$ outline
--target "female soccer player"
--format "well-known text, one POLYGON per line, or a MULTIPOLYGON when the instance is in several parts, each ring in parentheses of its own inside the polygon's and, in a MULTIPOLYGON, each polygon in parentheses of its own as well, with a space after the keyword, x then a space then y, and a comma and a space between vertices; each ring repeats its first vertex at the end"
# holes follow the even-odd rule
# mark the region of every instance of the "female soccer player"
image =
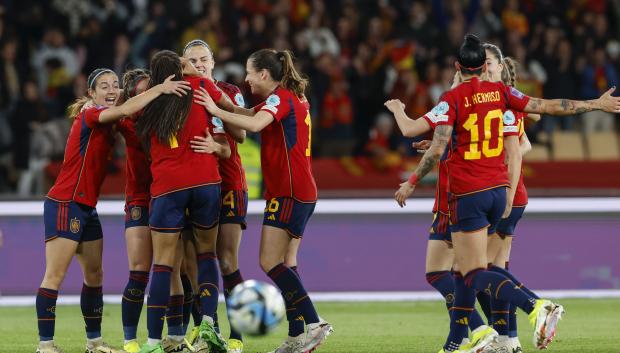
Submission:
POLYGON ((46 271, 37 295, 36 305, 40 340, 37 353, 57 353, 63 351, 54 344, 55 308, 58 291, 74 254, 83 270, 84 282, 81 297, 81 306, 86 326, 87 341, 85 353, 102 353, 119 352, 103 342, 101 336, 101 322, 103 306, 102 295, 102 250, 103 246, 101 225, 95 208, 104 177, 113 139, 113 122, 135 113, 162 94, 183 96, 189 88, 186 82, 172 81, 172 76, 150 89, 119 106, 115 106, 119 93, 118 77, 111 69, 97 69, 88 76, 88 96, 81 97, 69 107, 69 113, 73 120, 60 173, 44 204, 45 241, 46 253, 46 271), (88 100, 92 100, 96 106, 82 110, 88 100))
MULTIPOLYGON (((136 133, 134 119, 125 116, 117 125, 117 129, 125 139, 126 145, 126 173, 125 236, 129 267, 129 278, 122 297, 122 316, 124 336, 124 343, 123 350, 129 353, 135 353, 139 351, 140 347, 136 340, 137 334, 137 328, 142 308, 152 260, 152 250, 150 230, 148 226, 148 220, 150 196, 149 188, 152 180, 148 158, 136 133)), ((148 71, 143 69, 132 69, 123 74, 123 89, 119 100, 123 102, 144 91, 148 88, 150 76, 148 71)))
MULTIPOLYGON (((285 265, 285 258, 293 239, 302 237, 306 224, 313 212, 317 197, 317 190, 311 170, 311 119, 309 113, 309 106, 304 94, 307 82, 295 69, 291 53, 287 51, 278 51, 271 49, 262 49, 252 54, 246 62, 247 80, 253 94, 265 98, 264 102, 254 108, 255 112, 252 117, 224 111, 216 106, 211 98, 202 90, 196 94, 196 101, 204 105, 213 114, 221 118, 224 122, 252 132, 261 132, 261 159, 266 191, 265 195, 266 203, 260 249, 260 266, 281 290, 287 307, 287 317, 289 321, 295 320, 295 312, 299 312, 307 325, 306 335, 301 332, 289 337, 275 352, 306 352, 315 349, 331 332, 331 325, 320 319, 298 275, 290 268, 285 265)), ((235 107, 235 112, 244 112, 243 108, 235 107)))
MULTIPOLYGON (((534 343, 538 348, 546 348, 553 338, 564 308, 547 300, 538 300, 518 288, 510 279, 499 273, 486 270, 487 227, 496 225, 503 214, 510 213, 514 201, 506 196, 506 186, 517 185, 514 176, 516 172, 512 167, 510 179, 505 163, 503 148, 506 143, 508 164, 519 152, 518 141, 515 136, 502 137, 506 127, 514 126, 515 120, 502 114, 506 109, 513 109, 530 113, 545 113, 553 115, 566 115, 599 109, 611 112, 620 112, 620 98, 611 96, 613 88, 596 100, 578 101, 564 99, 548 100, 527 97, 514 88, 509 88, 501 83, 480 81, 480 76, 485 70, 486 53, 478 38, 468 34, 458 53, 456 66, 465 82, 444 94, 439 104, 435 107, 433 116, 425 119, 434 120, 437 124, 429 151, 425 154, 416 170, 396 196, 399 203, 412 193, 418 180, 428 173, 438 161, 454 131, 456 135, 449 163, 449 188, 452 195, 450 202, 450 217, 454 226, 452 235, 457 265, 464 277, 456 281, 455 306, 451 323, 451 334, 444 348, 447 352, 456 350, 467 334, 467 320, 475 302, 475 290, 488 291, 497 298, 514 304, 529 314, 535 326, 534 343)), ((394 114, 404 114, 402 102, 393 100, 385 103, 394 114)), ((422 132, 430 127, 428 121, 415 124, 422 132)))
MULTIPOLYGON (((185 222, 185 211, 189 210, 189 219, 192 223, 197 243, 201 306, 203 317, 200 330, 200 337, 209 343, 211 352, 226 352, 226 342, 214 331, 213 318, 218 298, 218 277, 215 251, 220 204, 220 176, 218 170, 217 158, 229 158, 230 151, 221 122, 217 118, 209 116, 203 107, 192 102, 192 96, 179 98, 161 97, 145 107, 141 117, 136 124, 137 133, 150 147, 152 181, 151 190, 151 207, 149 219, 153 248, 153 272, 147 305, 148 342, 142 346, 140 353, 163 353, 161 339, 164 319, 170 296, 172 271, 181 265, 177 241, 185 222), (201 136, 206 133, 207 153, 201 154, 192 152, 189 142, 194 136, 201 136)), ((156 84, 171 74, 178 78, 182 78, 182 64, 178 54, 165 50, 154 55, 151 61, 151 84, 156 84)), ((184 77, 194 90, 203 87, 219 101, 222 94, 210 80, 198 77, 184 77)), ((168 329, 168 338, 174 343, 180 343, 184 340, 182 322, 180 321, 174 330, 168 329)), ((182 289, 181 278, 174 276, 172 287, 182 289)), ((182 318, 182 312, 175 315, 182 318)))
MULTIPOLYGON (((219 170, 222 178, 221 205, 217 246, 217 255, 224 287, 224 294, 227 298, 235 286, 244 281, 238 266, 238 255, 242 232, 246 227, 246 219, 248 195, 245 175, 236 143, 243 143, 246 134, 244 130, 225 123, 226 137, 231 150, 231 158, 219 160, 219 170)), ((214 66, 213 54, 207 43, 201 40, 192 40, 184 46, 183 54, 202 76, 213 81, 212 73, 214 66)), ((241 107, 245 105, 243 97, 238 87, 218 80, 215 85, 230 98, 234 104, 241 107)), ((241 353, 243 349, 242 335, 231 326, 228 347, 228 353, 241 353)), ((185 241, 189 252, 184 263, 188 273, 194 273, 189 279, 195 282, 195 261, 190 261, 193 251, 193 241, 185 241)))

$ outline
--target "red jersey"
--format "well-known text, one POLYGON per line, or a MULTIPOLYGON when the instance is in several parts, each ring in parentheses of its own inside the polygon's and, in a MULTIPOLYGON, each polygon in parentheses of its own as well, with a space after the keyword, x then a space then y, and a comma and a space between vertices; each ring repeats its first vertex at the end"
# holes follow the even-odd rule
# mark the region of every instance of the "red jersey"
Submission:
POLYGON ((504 159, 503 137, 505 128, 516 127, 517 123, 514 115, 504 115, 504 111, 511 108, 522 112, 529 101, 529 97, 520 92, 515 88, 506 86, 502 83, 496 82, 480 81, 477 77, 472 80, 465 82, 445 93, 438 104, 433 110, 437 121, 436 125, 449 125, 454 127, 453 137, 455 141, 451 147, 451 155, 448 161, 450 192, 458 196, 503 186, 509 186, 508 174, 504 159))
MULTIPOLYGON (((523 168, 521 168, 520 176, 519 181, 513 202, 513 206, 526 206, 528 202, 528 196, 527 191, 524 184, 523 177, 523 168)), ((525 119, 526 113, 520 112, 516 114, 518 122, 518 133, 519 141, 525 133, 525 119)))
MULTIPOLYGON (((231 155, 229 159, 219 159, 219 169, 222 179, 222 183, 221 185, 222 191, 237 190, 242 190, 247 191, 247 186, 244 171, 238 149, 237 142, 226 132, 226 137, 231 149, 231 155)), ((220 81, 218 81, 215 85, 228 95, 235 105, 243 107, 245 105, 243 97, 239 88, 235 85, 220 81)))
POLYGON ((117 129, 125 139, 126 145, 126 185, 125 189, 126 203, 129 206, 148 206, 150 201, 150 187, 152 180, 150 168, 150 163, 141 143, 136 133, 134 120, 129 118, 122 118, 117 125, 117 129))
MULTIPOLYGON (((218 161, 216 155, 205 153, 196 153, 191 149, 190 141, 195 136, 204 136, 207 127, 212 135, 224 134, 223 124, 220 119, 211 116, 202 105, 192 103, 189 114, 184 124, 173 138, 167 143, 162 143, 152 134, 150 141, 151 171, 153 179, 151 186, 151 197, 157 197, 164 194, 184 189, 217 183, 221 181, 218 169, 218 161)), ((211 80, 198 77, 184 77, 195 91, 199 87, 204 87, 208 92, 215 102, 221 98, 222 93, 211 80)))
POLYGON ((99 115, 107 107, 93 107, 78 114, 74 119, 68 136, 63 163, 59 174, 47 197, 53 200, 62 202, 73 201, 91 207, 96 207, 102 183, 105 177, 107 168, 110 158, 111 150, 114 144, 114 124, 99 124, 99 115))
POLYGON ((306 99, 297 97, 292 91, 279 87, 265 100, 266 101, 254 109, 270 113, 275 120, 261 131, 261 162, 266 191, 264 196, 267 200, 277 197, 289 197, 304 202, 315 202, 317 198, 317 190, 311 167, 311 118, 309 112, 309 105, 306 99))

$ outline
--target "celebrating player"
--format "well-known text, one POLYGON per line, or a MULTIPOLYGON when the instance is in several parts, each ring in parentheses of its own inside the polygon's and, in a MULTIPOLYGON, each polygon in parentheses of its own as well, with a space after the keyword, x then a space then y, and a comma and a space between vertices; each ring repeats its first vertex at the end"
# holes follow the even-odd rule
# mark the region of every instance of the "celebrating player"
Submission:
POLYGON ((46 262, 45 274, 37 295, 36 305, 40 340, 37 353, 57 353, 63 351, 54 344, 55 310, 58 291, 74 254, 82 269, 84 280, 81 297, 81 307, 86 326, 87 341, 85 353, 104 353, 119 352, 103 342, 101 335, 101 324, 103 307, 102 286, 103 277, 102 262, 103 236, 100 222, 95 208, 107 166, 109 154, 113 144, 113 122, 135 113, 162 94, 184 96, 189 86, 186 82, 172 81, 170 77, 143 93, 128 100, 120 106, 115 106, 119 93, 119 83, 116 75, 111 69, 96 69, 87 78, 88 95, 78 99, 69 108, 69 113, 73 120, 60 173, 54 185, 49 192, 44 203, 46 262), (95 107, 83 109, 88 100, 94 101, 95 107))
MULTIPOLYGON (((459 270, 466 275, 456 283, 456 296, 451 325, 451 334, 444 348, 447 352, 456 350, 467 335, 467 322, 475 301, 475 290, 488 290, 497 298, 514 304, 529 314, 535 326, 534 343, 539 348, 546 348, 553 338, 564 308, 547 300, 537 299, 518 288, 510 279, 499 273, 486 270, 487 228, 496 225, 504 213, 510 213, 513 200, 506 197, 506 186, 510 186, 515 177, 511 178, 504 163, 504 144, 508 145, 506 149, 509 162, 519 152, 518 139, 514 136, 503 137, 504 126, 514 126, 515 120, 504 116, 503 112, 509 108, 530 113, 543 113, 555 115, 565 115, 598 109, 613 112, 620 112, 620 98, 611 96, 612 88, 596 100, 578 101, 565 99, 547 100, 526 96, 514 88, 509 88, 501 83, 480 81, 479 77, 485 70, 486 53, 477 37, 468 34, 458 53, 456 66, 465 80, 462 84, 444 94, 439 104, 435 107, 433 118, 437 124, 431 146, 408 181, 407 189, 397 199, 412 193, 418 180, 428 173, 438 161, 454 130, 456 139, 448 165, 449 169, 450 209, 451 222, 454 226, 452 234, 456 260, 459 270)), ((401 101, 386 101, 388 108, 396 114, 404 114, 401 101)), ((428 121, 422 121, 415 126, 422 132, 429 127, 428 121)))
MULTIPOLYGON (((246 227, 245 217, 247 212, 248 195, 245 174, 238 151, 237 142, 242 143, 245 138, 245 130, 225 123, 226 137, 231 150, 231 158, 219 160, 219 170, 222 178, 221 191, 221 208, 219 220, 219 227, 217 245, 217 254, 224 287, 224 294, 227 298, 235 286, 244 281, 238 266, 238 255, 242 232, 246 227)), ((183 54, 202 76, 213 81, 212 73, 214 66, 213 54, 207 43, 201 40, 193 40, 186 44, 183 54)), ((221 81, 216 81, 217 87, 227 94, 234 104, 241 107, 245 105, 243 97, 238 87, 221 81)), ((243 349, 242 335, 231 326, 228 347, 228 353, 241 353, 243 349)), ((185 263, 190 266, 193 262, 189 261, 190 257, 186 257, 185 263)), ((185 243, 191 247, 193 243, 190 241, 185 243)))
MULTIPOLYGON (((184 226, 186 208, 193 226, 197 242, 201 306, 203 317, 199 336, 210 344, 210 350, 216 352, 226 352, 226 343, 213 329, 213 318, 218 298, 218 277, 215 251, 220 203, 220 178, 216 157, 229 158, 230 151, 221 122, 216 118, 210 117, 202 106, 193 103, 190 95, 181 98, 163 97, 154 101, 145 108, 142 117, 137 121, 136 128, 139 136, 150 144, 151 170, 153 181, 151 188, 152 199, 149 222, 152 233, 153 255, 153 272, 147 305, 148 342, 142 346, 141 353, 163 353, 161 341, 164 319, 168 305, 171 291, 171 279, 173 268, 180 268, 177 243, 181 230, 184 226), (194 136, 201 136, 206 133, 207 153, 201 154, 192 152, 189 142, 194 136)), ((155 84, 171 74, 178 78, 182 78, 182 64, 177 54, 164 50, 154 55, 151 62, 151 83, 155 84)), ((179 318, 168 330, 168 337, 173 344, 183 345, 184 335, 181 312, 171 314, 179 318)), ((221 93, 210 80, 198 77, 186 77, 194 91, 203 86, 219 101, 221 93)), ((183 293, 180 277, 175 276, 173 286, 183 293)))
MULTIPOLYGON (((260 266, 281 290, 285 300, 288 320, 295 321, 296 317, 302 316, 307 326, 307 332, 289 333, 288 339, 274 352, 306 352, 315 349, 332 331, 331 325, 320 319, 298 275, 285 264, 285 258, 293 239, 301 238, 308 221, 313 212, 317 198, 317 191, 311 168, 311 119, 309 113, 309 106, 304 94, 307 82, 294 68, 291 52, 265 49, 253 53, 247 61, 246 68, 247 73, 246 80, 253 94, 265 98, 264 102, 256 107, 252 117, 224 111, 216 106, 211 98, 202 90, 196 94, 196 100, 202 104, 213 114, 221 118, 226 123, 253 132, 261 132, 261 161, 266 191, 265 196, 266 202, 260 250, 260 266)), ((242 108, 235 107, 235 112, 245 112, 242 108)))

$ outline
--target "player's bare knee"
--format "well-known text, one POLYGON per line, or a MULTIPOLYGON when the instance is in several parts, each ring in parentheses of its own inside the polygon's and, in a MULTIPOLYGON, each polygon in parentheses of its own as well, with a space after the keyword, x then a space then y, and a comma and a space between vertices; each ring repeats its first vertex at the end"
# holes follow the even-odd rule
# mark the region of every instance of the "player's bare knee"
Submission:
POLYGON ((95 267, 87 269, 86 270, 84 274, 84 279, 85 283, 89 286, 94 287, 100 286, 103 282, 103 268, 101 267, 95 267))
POLYGON ((59 288, 63 281, 65 277, 66 273, 59 271, 52 271, 46 270, 42 284, 42 287, 56 290, 59 288))

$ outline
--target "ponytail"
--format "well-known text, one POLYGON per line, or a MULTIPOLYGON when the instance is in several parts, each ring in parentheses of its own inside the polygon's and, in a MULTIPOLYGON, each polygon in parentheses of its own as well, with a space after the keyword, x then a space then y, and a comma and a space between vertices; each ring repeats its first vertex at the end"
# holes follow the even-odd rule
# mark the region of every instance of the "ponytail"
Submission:
POLYGON ((83 96, 78 98, 67 108, 67 112, 69 119, 73 119, 81 112, 83 107, 91 100, 88 96, 83 96))
POLYGON ((274 81, 279 81, 283 88, 290 90, 300 97, 304 95, 305 90, 308 84, 308 79, 302 76, 297 70, 294 65, 293 56, 289 50, 279 51, 272 49, 261 49, 250 55, 250 59, 253 65, 256 70, 267 70, 274 81))
POLYGON ((513 58, 509 57, 505 57, 503 60, 504 71, 503 69, 501 77, 503 83, 508 86, 515 86, 517 79, 517 72, 518 64, 513 58))

